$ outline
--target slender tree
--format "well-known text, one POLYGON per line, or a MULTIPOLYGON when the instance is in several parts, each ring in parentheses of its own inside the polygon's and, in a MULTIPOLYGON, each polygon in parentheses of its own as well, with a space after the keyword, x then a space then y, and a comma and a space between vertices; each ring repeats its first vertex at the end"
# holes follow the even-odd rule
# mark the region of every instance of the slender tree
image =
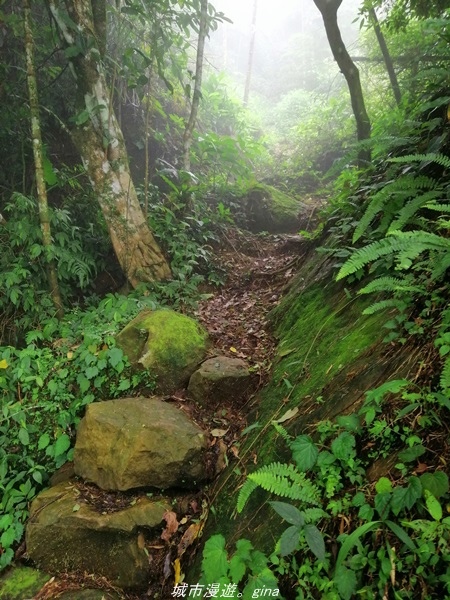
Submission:
POLYGON ((385 65, 388 74, 392 89, 397 105, 400 105, 402 96, 399 84, 392 59, 383 33, 374 7, 372 3, 369 3, 367 7, 367 11, 380 47, 385 65))
MULTIPOLYGON (((352 107, 356 122, 358 142, 370 139, 371 125, 366 109, 360 80, 359 71, 349 54, 342 38, 337 19, 337 12, 342 3, 342 0, 314 0, 315 4, 321 13, 324 23, 327 36, 333 56, 346 80, 350 94, 352 107)), ((360 151, 359 158, 362 163, 370 160, 370 151, 367 149, 360 151)))
POLYGON ((249 49, 248 60, 244 93, 243 101, 244 107, 248 105, 253 67, 255 46, 256 38, 256 24, 258 4, 258 0, 254 0, 252 17, 251 30, 250 44, 249 49))
POLYGON ((208 32, 208 0, 201 0, 200 5, 200 9, 199 30, 196 59, 195 78, 194 88, 189 118, 185 128, 183 139, 183 163, 185 171, 190 171, 190 150, 192 143, 192 137, 195 124, 197 117, 199 105, 201 97, 201 90, 203 70, 203 63, 205 42, 208 32))
POLYGON ((130 173, 127 154, 122 133, 112 107, 111 96, 106 80, 103 62, 103 57, 106 45, 106 0, 47 0, 47 4, 59 31, 76 76, 78 113, 75 119, 76 125, 72 132, 72 138, 80 154, 102 210, 118 260, 125 275, 133 287, 142 282, 166 279, 171 276, 170 268, 151 232, 139 203, 130 173))
POLYGON ((52 238, 46 186, 44 176, 43 159, 42 138, 41 133, 37 84, 34 63, 34 42, 31 24, 31 13, 29 0, 23 0, 25 40, 25 47, 28 93, 30 108, 32 142, 35 170, 39 215, 42 234, 42 242, 45 250, 47 278, 51 297, 56 310, 57 317, 62 318, 64 314, 63 303, 61 298, 55 261, 51 257, 52 238))

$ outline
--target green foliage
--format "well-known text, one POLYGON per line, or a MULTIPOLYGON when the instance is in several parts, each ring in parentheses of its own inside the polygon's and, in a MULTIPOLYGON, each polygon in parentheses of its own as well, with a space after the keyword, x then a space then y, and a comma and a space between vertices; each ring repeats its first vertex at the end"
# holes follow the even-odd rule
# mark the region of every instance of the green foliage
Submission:
MULTIPOLYGON (((250 541, 243 539, 238 540, 236 544, 236 550, 229 559, 225 546, 225 538, 219 534, 209 538, 205 544, 202 563, 202 575, 199 584, 214 585, 214 591, 226 597, 239 597, 245 600, 259 597, 259 593, 254 590, 278 590, 278 580, 268 566, 269 561, 264 554, 254 549, 250 541), (237 585, 243 582, 246 575, 246 581, 240 593, 237 585)), ((283 598, 278 594, 277 597, 283 598)))
POLYGON ((68 313, 60 323, 54 318, 41 318, 38 329, 27 331, 25 347, 19 348, 8 346, 0 347, 0 382, 1 404, 0 439, 0 539, 3 551, 0 557, 0 568, 5 566, 12 560, 14 547, 21 539, 30 501, 47 481, 50 474, 72 457, 75 431, 86 405, 97 400, 137 394, 144 387, 151 390, 154 386, 153 380, 147 373, 132 373, 121 350, 115 346, 115 334, 143 308, 154 308, 156 303, 150 298, 108 296, 94 308, 83 311, 76 309, 68 313))
POLYGON ((46 317, 50 318, 54 311, 47 289, 46 268, 49 260, 53 260, 57 265, 61 291, 65 302, 69 303, 80 289, 86 289, 102 264, 98 249, 86 241, 91 233, 88 223, 83 228, 74 224, 70 211, 64 208, 56 208, 51 211, 51 221, 53 244, 47 252, 42 243, 42 234, 39 222, 37 201, 16 192, 4 209, 6 221, 0 228, 0 272, 4 287, 0 296, 0 340, 14 343, 23 336, 24 331, 35 326, 46 317), (9 336, 4 332, 7 327, 9 331, 9 336))

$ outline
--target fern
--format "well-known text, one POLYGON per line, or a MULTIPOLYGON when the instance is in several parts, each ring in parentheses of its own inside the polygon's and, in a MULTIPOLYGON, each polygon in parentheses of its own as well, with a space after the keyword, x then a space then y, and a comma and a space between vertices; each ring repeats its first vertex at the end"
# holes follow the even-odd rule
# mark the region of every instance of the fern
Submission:
POLYGON ((396 230, 401 230, 412 218, 416 214, 418 210, 427 205, 428 202, 437 198, 440 194, 436 191, 429 191, 416 197, 401 208, 396 219, 391 224, 387 232, 389 234, 396 230))
POLYGON ((421 292, 422 288, 418 286, 410 285, 406 278, 398 278, 386 276, 375 279, 359 291, 360 294, 366 294, 374 292, 395 292, 399 291, 404 292, 421 292))
POLYGON ((292 437, 287 431, 284 427, 275 421, 272 421, 271 423, 279 435, 289 444, 292 442, 292 437))
POLYGON ((406 303, 401 301, 397 299, 388 299, 386 300, 380 301, 373 304, 364 310, 363 314, 367 315, 371 315, 377 312, 391 308, 396 308, 400 313, 407 307, 406 303))
POLYGON ((282 497, 298 500, 307 504, 316 505, 320 505, 320 497, 318 488, 302 473, 292 464, 284 464, 275 462, 264 466, 248 476, 247 480, 242 487, 239 494, 237 504, 237 511, 241 512, 253 491, 258 487, 282 497))
POLYGON ((444 238, 433 233, 417 230, 409 232, 397 231, 391 233, 389 237, 374 242, 360 249, 356 250, 344 264, 338 273, 337 280, 343 279, 382 257, 394 254, 397 255, 398 269, 408 269, 412 261, 424 251, 432 251, 436 250, 446 252, 450 252, 450 240, 444 238))
POLYGON ((440 385, 443 390, 448 391, 450 388, 450 355, 445 361, 445 362, 440 375, 440 385))
POLYGON ((247 479, 244 483, 239 492, 236 509, 238 513, 242 512, 242 511, 246 504, 250 496, 253 492, 259 485, 250 479, 247 479))
POLYGON ((353 243, 360 239, 377 214, 383 211, 387 202, 394 195, 399 195, 405 199, 415 195, 419 191, 434 188, 436 184, 433 179, 425 176, 416 176, 412 175, 406 175, 389 183, 373 196, 364 214, 361 218, 355 230, 353 237, 353 243))
POLYGON ((397 163, 409 163, 414 162, 429 163, 433 162, 445 168, 450 169, 450 158, 440 153, 429 153, 425 154, 415 154, 392 158, 388 162, 397 163))

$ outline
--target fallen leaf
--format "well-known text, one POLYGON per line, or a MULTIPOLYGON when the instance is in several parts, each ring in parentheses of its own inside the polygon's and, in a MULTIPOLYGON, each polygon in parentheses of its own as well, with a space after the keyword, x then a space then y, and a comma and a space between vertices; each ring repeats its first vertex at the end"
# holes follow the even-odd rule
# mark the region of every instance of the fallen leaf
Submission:
POLYGON ((163 540, 168 542, 172 536, 178 529, 179 523, 177 519, 176 513, 172 511, 165 511, 163 518, 167 524, 161 535, 161 537, 163 540))
POLYGON ((273 422, 277 423, 282 423, 292 418, 297 414, 299 410, 298 407, 296 407, 286 411, 283 416, 273 422))
POLYGON ((183 581, 184 577, 184 575, 181 570, 181 564, 179 558, 176 558, 173 564, 174 570, 174 584, 175 586, 183 581))
POLYGON ((236 353, 237 353, 237 349, 235 347, 231 346, 229 349, 231 352, 236 353))
POLYGON ((214 429, 210 432, 213 437, 223 437, 227 433, 229 429, 214 429))
POLYGON ((76 512, 80 510, 80 506, 79 504, 75 504, 72 509, 73 512, 76 512))
POLYGON ((204 526, 205 521, 200 521, 190 525, 183 535, 177 547, 178 557, 181 557, 189 546, 198 538, 202 531, 204 526))
POLYGON ((6 369, 8 366, 8 364, 6 360, 4 359, 0 361, 0 369, 6 369))

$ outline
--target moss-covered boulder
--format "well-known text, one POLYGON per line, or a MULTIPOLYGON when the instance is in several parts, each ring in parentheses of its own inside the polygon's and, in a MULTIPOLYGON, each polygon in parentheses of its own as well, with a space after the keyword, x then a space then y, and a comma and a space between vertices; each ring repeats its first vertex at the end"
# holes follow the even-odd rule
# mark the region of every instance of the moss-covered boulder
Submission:
POLYGON ((124 490, 143 487, 154 487, 162 489, 173 487, 194 487, 206 478, 204 462, 204 454, 206 447, 206 438, 202 430, 188 418, 184 412, 158 398, 141 398, 110 400, 89 405, 78 429, 74 455, 74 466, 76 474, 104 489, 113 490, 124 490))
POLYGON ((36 569, 24 566, 14 566, 0 575, 0 600, 24 600, 28 598, 33 598, 50 578, 50 575, 36 569))
POLYGON ((209 344, 207 331, 194 320, 173 310, 163 309, 154 311, 143 311, 124 328, 116 337, 116 342, 134 367, 148 369, 157 379, 157 388, 159 392, 170 394, 179 388, 187 384, 190 376, 206 356, 209 344))
POLYGON ((202 405, 211 404, 215 405, 223 401, 230 402, 230 399, 235 400, 242 399, 250 390, 252 383, 252 377, 246 364, 242 359, 223 356, 217 356, 203 362, 199 369, 193 373, 189 381, 188 390, 190 397, 202 405))
POLYGON ((304 204, 291 196, 282 192, 271 186, 263 184, 259 184, 250 188, 241 200, 245 215, 245 222, 243 223, 250 231, 257 232, 265 231, 278 233, 299 231, 299 215, 305 208, 304 204))
POLYGON ((108 514, 101 514, 78 497, 76 486, 62 483, 40 493, 32 503, 26 531, 26 541, 28 554, 38 567, 52 574, 70 571, 80 571, 106 577, 113 584, 122 588, 138 589, 147 586, 151 573, 146 541, 161 534, 163 513, 170 508, 167 503, 152 501, 148 498, 141 498, 134 505, 122 510, 108 514))

